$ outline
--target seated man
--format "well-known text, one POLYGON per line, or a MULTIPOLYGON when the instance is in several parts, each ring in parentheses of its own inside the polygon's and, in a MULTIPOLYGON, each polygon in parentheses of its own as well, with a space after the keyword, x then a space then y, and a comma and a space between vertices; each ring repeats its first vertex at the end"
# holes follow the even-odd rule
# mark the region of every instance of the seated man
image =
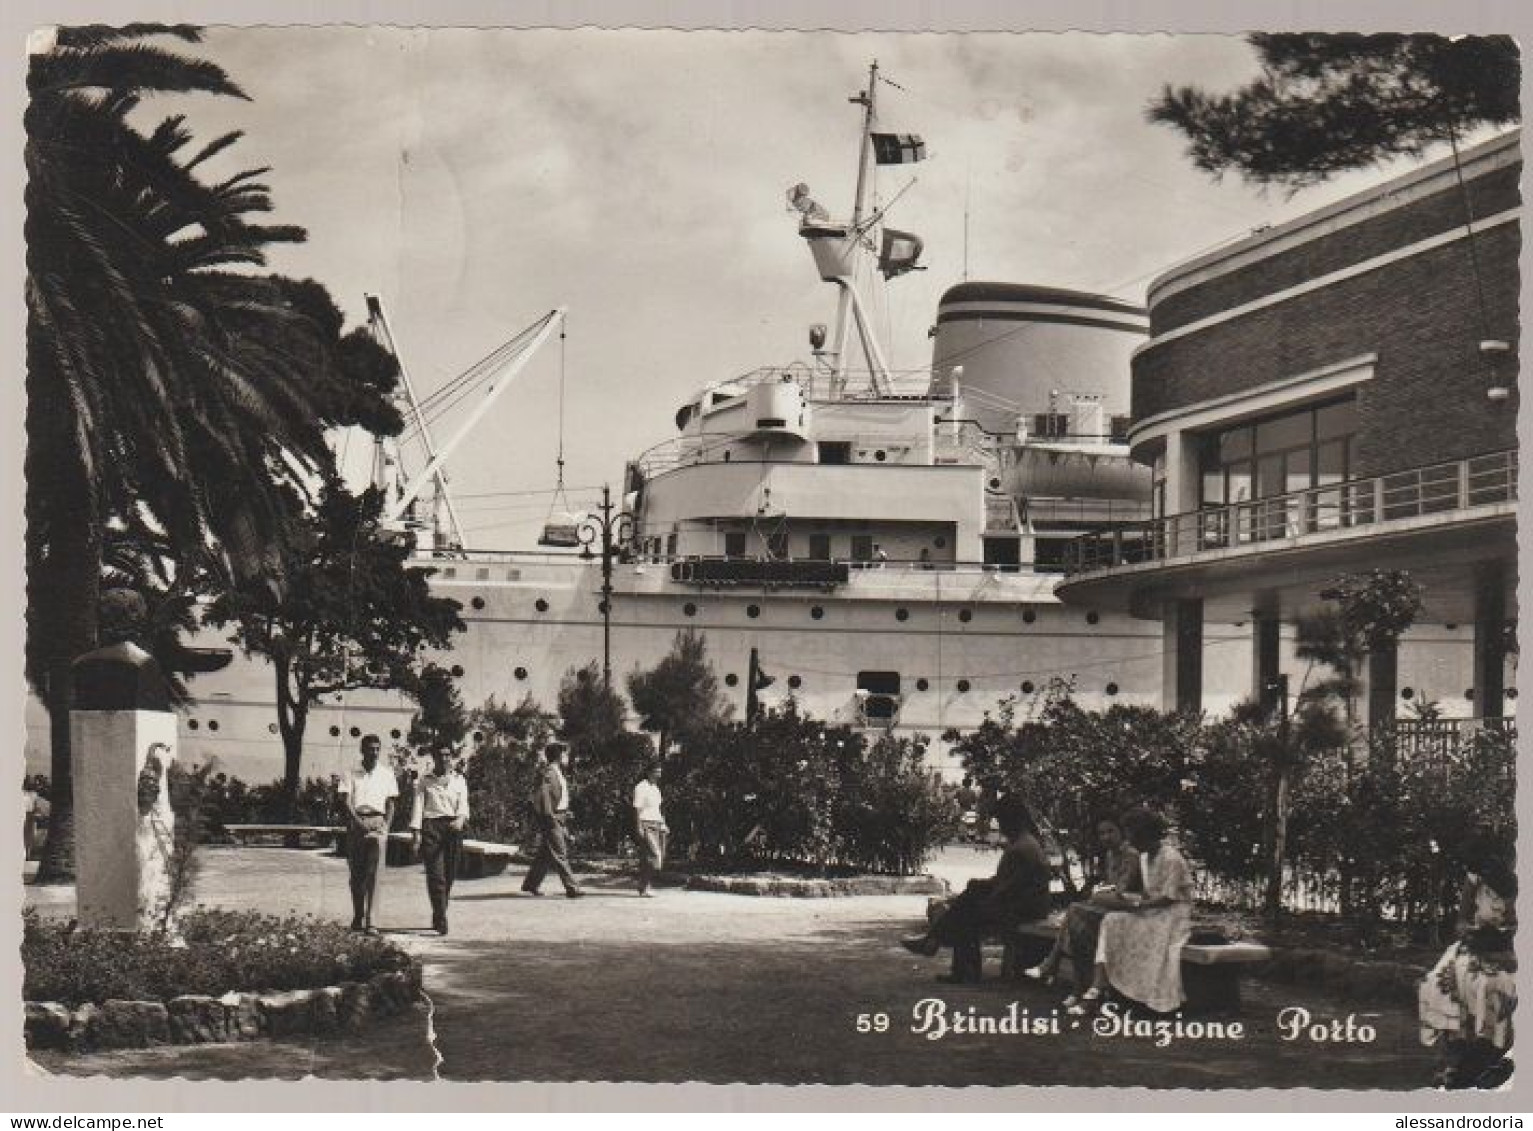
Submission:
POLYGON ((956 983, 979 982, 982 968, 981 940, 986 936, 1011 930, 1023 923, 1045 919, 1049 912, 1049 867, 1034 820, 1019 798, 1007 797, 998 805, 996 817, 1006 844, 993 878, 972 880, 931 925, 926 934, 901 940, 906 949, 918 954, 934 956, 943 945, 952 948, 952 972, 938 980, 956 983))

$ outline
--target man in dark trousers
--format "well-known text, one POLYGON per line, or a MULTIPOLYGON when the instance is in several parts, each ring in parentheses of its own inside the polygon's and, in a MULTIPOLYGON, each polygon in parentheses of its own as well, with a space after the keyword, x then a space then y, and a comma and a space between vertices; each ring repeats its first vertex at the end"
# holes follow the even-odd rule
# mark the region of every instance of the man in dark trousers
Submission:
POLYGON ((550 743, 546 750, 543 775, 533 799, 533 806, 541 837, 538 853, 523 882, 522 890, 534 896, 541 895, 541 885, 550 868, 557 872, 568 898, 578 898, 584 895, 575 880, 568 863, 568 837, 566 826, 569 815, 569 790, 564 771, 567 761, 567 749, 562 743, 550 743))
POLYGON ((417 783, 411 821, 412 847, 419 847, 425 871, 428 894, 432 910, 432 925, 437 934, 445 936, 448 932, 447 912, 452 887, 457 871, 463 831, 469 815, 469 798, 465 779, 452 767, 452 749, 444 745, 432 750, 433 769, 417 783))

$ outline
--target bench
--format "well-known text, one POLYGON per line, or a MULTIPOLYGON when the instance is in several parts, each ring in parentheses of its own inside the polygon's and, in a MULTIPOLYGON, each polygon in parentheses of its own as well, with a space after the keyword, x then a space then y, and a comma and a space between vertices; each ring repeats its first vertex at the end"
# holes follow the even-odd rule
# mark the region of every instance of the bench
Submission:
POLYGON ((240 844, 275 840, 285 845, 294 843, 308 847, 329 847, 340 843, 345 833, 344 827, 312 825, 242 823, 222 825, 223 831, 240 844))
MULTIPOLYGON (((466 838, 461 842, 457 879, 479 879, 501 874, 518 852, 517 846, 466 838)), ((411 833, 407 831, 396 831, 389 834, 386 861, 391 866, 406 866, 419 863, 419 853, 411 847, 411 833)))
MULTIPOLYGON (((1202 1013, 1234 1013, 1240 1010, 1240 977, 1251 965, 1267 962, 1274 956, 1272 950, 1264 944, 1243 940, 1217 944, 1187 943, 1181 949, 1182 978, 1188 1011, 1202 1013)), ((1002 977, 1010 979, 1020 978, 1022 972, 1044 956, 1056 939, 1061 919, 1054 919, 1022 924, 1003 938, 1002 977)))

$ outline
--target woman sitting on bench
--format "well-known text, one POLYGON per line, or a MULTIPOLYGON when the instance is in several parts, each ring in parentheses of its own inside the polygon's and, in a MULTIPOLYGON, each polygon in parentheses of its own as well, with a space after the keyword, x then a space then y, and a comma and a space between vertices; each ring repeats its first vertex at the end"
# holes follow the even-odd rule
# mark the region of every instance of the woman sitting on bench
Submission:
POLYGON ((1512 1046, 1513 1016, 1517 1001, 1517 962, 1513 947, 1516 925, 1517 878, 1513 870, 1511 846, 1482 831, 1473 834, 1465 852, 1470 871, 1461 890, 1457 926, 1460 940, 1450 945, 1417 990, 1422 1043, 1439 1048, 1441 1063, 1437 1082, 1445 1088, 1498 1087, 1511 1075, 1507 1054, 1512 1046))
POLYGON ((1111 989, 1155 1011, 1165 1013, 1179 1009, 1185 1001, 1180 970, 1182 948, 1189 938, 1193 899, 1190 873, 1185 859, 1176 848, 1164 843, 1167 826, 1159 815, 1141 808, 1124 815, 1123 830, 1132 844, 1142 853, 1144 896, 1129 894, 1121 897, 1129 909, 1109 912, 1103 919, 1099 933, 1092 986, 1066 1009, 1073 1015, 1083 1014, 1111 989))
POLYGON ((1100 850, 1099 870, 1095 877, 1087 881, 1088 900, 1071 904, 1062 922, 1052 950, 1040 964, 1025 971, 1023 976, 1049 984, 1056 978, 1062 960, 1069 959, 1075 984, 1074 993, 1065 1001, 1066 1007, 1073 1005, 1092 983, 1100 925, 1108 911, 1128 909, 1127 894, 1143 892, 1139 855, 1125 837, 1119 819, 1104 818, 1096 823, 1097 844, 1100 850))
POLYGON ((931 957, 944 945, 952 948, 952 973, 938 978, 955 984, 981 981, 982 962, 981 941, 985 936, 1014 930, 1019 924, 1045 919, 1049 912, 1049 867, 1034 820, 1020 799, 1008 796, 998 804, 995 815, 1006 844, 994 878, 971 880, 964 891, 949 904, 924 935, 907 938, 901 944, 914 953, 931 957))

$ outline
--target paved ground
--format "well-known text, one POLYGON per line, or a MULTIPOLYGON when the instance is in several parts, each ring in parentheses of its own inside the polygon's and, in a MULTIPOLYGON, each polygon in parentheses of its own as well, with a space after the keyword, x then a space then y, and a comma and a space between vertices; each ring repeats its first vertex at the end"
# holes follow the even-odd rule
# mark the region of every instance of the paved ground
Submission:
MULTIPOLYGON (((865 897, 809 900, 760 898, 669 890, 640 901, 624 877, 589 877, 589 898, 566 901, 551 882, 540 900, 519 893, 521 870, 457 887, 449 939, 426 932, 429 915, 421 873, 412 867, 387 873, 381 925, 423 959, 442 1077, 463 1080, 602 1080, 818 1083, 1136 1085, 1179 1088, 1261 1087, 1414 1088, 1429 1084, 1432 1059, 1416 1042, 1412 1015, 1398 1006, 1373 1009, 1374 1042, 1347 1044, 1281 1040, 1274 1024, 1280 1009, 1300 1005, 1319 1019, 1345 1018, 1349 1010, 1309 992, 1255 983, 1247 991, 1241 1040, 1155 1040, 1101 1035, 1058 1018, 1058 1035, 950 1035, 934 1041, 911 1030, 916 1003, 934 999, 954 1015, 1002 1015, 1011 1007, 1053 1025, 1058 996, 1051 989, 989 982, 976 987, 946 987, 933 981, 943 963, 911 957, 897 940, 920 924, 925 901, 917 897, 865 897), (858 1033, 858 1017, 887 1015, 888 1031, 858 1033)), ((57 1070, 159 1075, 430 1076, 434 1058, 420 1017, 364 1040, 150 1050, 44 1062, 57 1070)), ((223 905, 346 917, 349 911, 344 862, 320 853, 251 848, 206 850, 201 899, 223 905)), ((937 871, 958 880, 993 869, 994 854, 952 849, 938 861, 937 871)), ((59 896, 29 888, 39 903, 67 914, 59 896)))

